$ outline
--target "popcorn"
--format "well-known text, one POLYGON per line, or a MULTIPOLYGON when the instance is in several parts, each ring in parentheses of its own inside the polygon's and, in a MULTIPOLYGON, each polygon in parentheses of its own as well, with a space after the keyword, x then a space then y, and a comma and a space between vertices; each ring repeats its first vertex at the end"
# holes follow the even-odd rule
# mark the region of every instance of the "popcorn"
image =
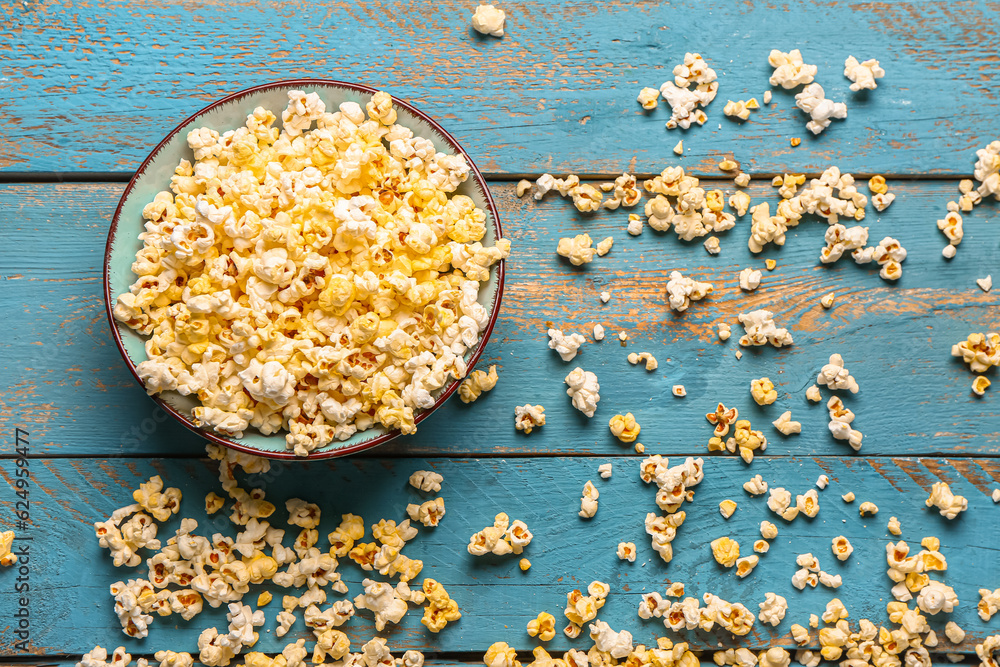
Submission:
POLYGON ((753 545, 754 551, 758 553, 767 553, 770 547, 768 542, 762 539, 755 541, 753 545))
POLYGON ((793 520, 798 514, 800 510, 797 506, 792 506, 792 498, 790 493, 782 487, 773 487, 769 489, 769 497, 767 503, 768 508, 776 514, 787 521, 793 520))
POLYGON ((540 405, 525 404, 524 406, 515 406, 515 428, 520 431, 523 431, 526 435, 531 433, 537 427, 545 426, 546 418, 544 412, 544 407, 540 405))
POLYGON ((714 236, 710 236, 703 244, 707 252, 712 255, 718 255, 721 251, 720 243, 718 238, 714 236))
POLYGON ((758 474, 743 484, 743 489, 748 493, 755 496, 760 495, 767 492, 768 488, 767 482, 763 480, 762 476, 758 474))
POLYGON ((815 135, 819 134, 830 125, 832 119, 844 119, 847 115, 847 108, 845 103, 835 103, 825 97, 825 91, 819 83, 811 83, 795 96, 796 106, 812 118, 805 126, 815 135))
POLYGON ((9 567, 13 565, 17 562, 17 557, 11 550, 13 539, 16 537, 14 531, 4 531, 0 533, 0 566, 9 567))
POLYGON ((758 270, 748 268, 744 268, 739 275, 739 284, 741 289, 745 291, 753 291, 759 286, 761 278, 761 272, 758 270))
POLYGON ((832 390, 848 390, 856 394, 859 390, 858 384, 854 378, 844 366, 844 362, 841 355, 835 353, 829 357, 829 363, 824 366, 819 373, 817 379, 817 384, 826 386, 832 390))
POLYGON ((962 512, 968 508, 968 502, 966 498, 952 493, 948 484, 944 482, 935 482, 932 486, 932 490, 929 497, 925 502, 927 507, 937 507, 941 516, 943 516, 950 520, 954 519, 962 512))
POLYGON ((853 82, 850 86, 850 90, 857 91, 865 89, 872 90, 877 88, 876 80, 884 77, 885 73, 884 69, 880 67, 878 60, 872 59, 860 62, 852 55, 845 60, 844 76, 853 82))
POLYGON ((555 350, 563 361, 570 361, 575 357, 580 346, 586 341, 582 335, 573 333, 565 335, 560 330, 549 328, 547 332, 550 340, 548 344, 549 348, 555 350))
POLYGON ((801 423, 796 421, 791 420, 791 411, 784 411, 777 419, 772 422, 772 425, 781 433, 786 436, 801 433, 801 423))
POLYGON ((740 553, 739 544, 734 540, 728 537, 720 537, 711 542, 711 548, 713 556, 717 562, 725 567, 733 567, 736 563, 740 553))
POLYGON ((640 478, 647 483, 655 482, 658 488, 656 499, 657 506, 662 510, 668 512, 669 516, 658 516, 652 512, 646 515, 644 526, 647 533, 651 536, 652 546, 666 563, 671 561, 673 555, 671 543, 676 535, 676 529, 683 523, 686 515, 679 511, 684 501, 693 499, 693 487, 700 483, 704 477, 703 464, 702 459, 687 458, 682 464, 670 467, 668 461, 657 455, 643 459, 640 469, 640 478))
POLYGON ((640 353, 630 353, 627 358, 628 362, 634 365, 644 362, 646 370, 651 372, 658 368, 658 363, 655 357, 650 352, 644 352, 640 353))
POLYGON ((800 513, 811 518, 815 517, 819 510, 818 495, 816 489, 811 489, 804 494, 796 496, 796 507, 800 513))
POLYGON ((656 108, 658 104, 659 90, 654 88, 645 87, 640 90, 637 100, 645 110, 651 110, 656 108))
POLYGON ((820 402, 822 399, 821 393, 819 389, 816 385, 811 385, 806 391, 806 396, 809 401, 814 402, 820 402))
POLYGON ((532 638, 537 636, 540 641, 551 641, 555 636, 555 620, 552 614, 543 611, 539 613, 537 617, 528 622, 527 627, 527 632, 532 638))
POLYGON ((873 516, 878 513, 878 507, 874 503, 870 502, 863 502, 859 508, 859 513, 861 517, 869 516, 873 516))
POLYGON ((497 37, 504 37, 505 12, 495 7, 491 4, 477 6, 472 19, 472 25, 473 29, 482 34, 497 37))
POLYGON ((835 395, 827 403, 830 420, 828 426, 831 433, 835 439, 846 440, 853 450, 858 451, 862 447, 863 434, 851 426, 855 416, 854 413, 845 407, 842 400, 835 395))
POLYGON ((759 604, 760 612, 757 616, 762 623, 767 623, 773 626, 777 626, 786 615, 788 605, 786 598, 771 592, 765 593, 765 601, 759 604))
POLYGON ((176 514, 179 509, 179 505, 182 496, 180 490, 176 488, 168 488, 164 490, 162 480, 158 475, 151 477, 146 483, 141 483, 139 488, 133 492, 133 500, 157 521, 162 522, 168 520, 172 514, 176 514))
POLYGON ((473 371, 459 386, 458 394, 463 403, 467 404, 475 401, 480 397, 482 393, 487 392, 493 389, 497 383, 498 377, 496 369, 496 365, 491 365, 488 372, 477 370, 473 371))
POLYGON ((518 198, 522 197, 532 188, 532 184, 529 180, 521 179, 517 184, 515 189, 515 193, 518 198))
POLYGON ((777 393, 772 382, 767 377, 751 380, 751 396, 757 404, 763 406, 773 404, 777 398, 777 393))
POLYGON ((731 328, 729 324, 725 323, 719 323, 717 326, 718 334, 717 332, 718 338, 722 341, 728 340, 731 335, 731 328))
MULTIPOLYGON (((573 204, 578 211, 583 212, 592 212, 597 210, 601 204, 603 196, 598 190, 591 185, 587 184, 578 184, 569 191, 573 204)), ((615 208, 618 206, 612 206, 611 208, 615 208)))
POLYGON ((875 194, 872 198, 872 203, 877 211, 881 212, 885 210, 894 202, 896 195, 892 193, 885 194, 875 194))
POLYGON ((842 495, 842 500, 846 503, 852 503, 855 499, 855 495, 852 491, 842 495))
POLYGON ((683 145, 683 140, 681 140, 673 147, 673 152, 677 155, 683 155, 684 150, 683 145))
POLYGON ((717 76, 715 71, 709 67, 700 55, 695 53, 686 53, 682 64, 677 65, 673 70, 674 80, 665 82, 660 88, 660 93, 672 109, 672 114, 666 125, 667 129, 681 128, 688 129, 693 121, 702 126, 708 116, 698 107, 705 107, 715 98, 718 88, 717 76))
POLYGON ((749 575, 759 562, 759 557, 755 555, 751 555, 737 559, 736 564, 736 573, 738 577, 743 578, 749 575))
POLYGON ((744 100, 736 101, 729 100, 724 107, 723 111, 726 116, 736 118, 740 120, 748 120, 751 111, 744 100))
POLYGON ((374 616, 376 629, 379 632, 383 631, 387 623, 399 624, 406 613, 408 609, 406 601, 398 596, 396 589, 387 583, 374 581, 366 578, 361 582, 365 589, 364 594, 356 596, 354 600, 354 605, 357 609, 371 611, 374 616))
POLYGON ((602 341, 605 337, 605 330, 603 326, 599 324, 595 324, 593 330, 593 337, 595 341, 602 341))
MULTIPOLYGON (((868 241, 868 227, 856 226, 848 228, 838 223, 830 226, 825 234, 826 245, 821 251, 819 260, 823 263, 834 263, 842 257, 845 251, 855 251, 852 255, 856 260, 860 257, 860 253, 868 253, 864 247, 868 241)), ((869 261, 865 256, 865 261, 869 261)))
POLYGON ((526 558, 522 558, 519 562, 519 567, 521 570, 526 572, 530 569, 531 565, 530 561, 526 558))
POLYGON ((599 609, 604 606, 605 601, 604 597, 589 595, 585 596, 578 590, 574 590, 567 593, 567 604, 564 613, 572 626, 580 627, 585 623, 595 618, 599 609))
POLYGON ((488 280, 491 266, 509 254, 509 242, 501 238, 494 247, 482 247, 486 216, 467 196, 452 194, 471 172, 463 157, 436 152, 433 144, 396 125, 391 96, 378 92, 364 108, 352 102, 329 114, 316 93, 291 91, 281 130, 271 127, 275 115, 258 107, 243 126, 218 138, 210 131, 195 131, 190 140, 197 164, 182 163, 171 183, 172 192, 161 192, 145 209, 146 227, 135 267, 142 275, 116 302, 116 318, 147 336, 147 359, 136 368, 150 393, 173 391, 199 397, 192 418, 199 424, 238 438, 250 426, 266 434, 285 431, 286 447, 300 456, 377 424, 411 433, 415 428, 413 412, 433 405, 432 392, 465 375, 464 353, 477 344, 489 317, 477 300, 480 281, 488 280), (302 201, 311 201, 328 212, 326 223, 307 216, 302 201), (322 142, 331 149, 318 159, 309 147, 322 142), (432 313, 427 322, 411 314, 432 313), (372 352, 357 352, 360 345, 371 345, 372 352))
POLYGON ((739 314, 738 318, 745 331, 745 335, 741 337, 739 341, 741 346, 757 346, 769 344, 779 348, 786 345, 790 345, 794 342, 791 335, 786 328, 780 328, 775 325, 772 312, 764 309, 739 314))
MULTIPOLYGON (((780 86, 785 89, 792 89, 800 85, 813 83, 817 70, 817 66, 805 64, 799 50, 795 49, 785 53, 775 49, 770 52, 768 59, 769 64, 775 69, 769 80, 771 86, 780 86)), ((765 98, 770 98, 769 91, 765 94, 765 98)), ((765 103, 769 103, 770 99, 765 99, 765 103)))
POLYGON ((830 292, 821 297, 820 302, 821 306, 825 309, 831 309, 834 303, 836 296, 834 292, 830 292))
POLYGON ((920 591, 917 597, 917 603, 920 610, 931 615, 935 615, 941 612, 952 613, 959 602, 957 595, 953 589, 939 581, 930 580, 920 591))
POLYGON ((621 442, 630 443, 635 441, 640 433, 641 427, 636 421, 633 414, 629 412, 624 415, 615 415, 609 421, 609 427, 612 434, 621 442))
POLYGON ((953 621, 949 621, 946 625, 945 630, 945 634, 950 642, 954 644, 960 644, 965 638, 966 634, 964 630, 953 621))
POLYGON ((666 288, 669 306, 677 312, 685 312, 692 301, 698 301, 712 293, 713 287, 710 283, 697 281, 684 276, 678 271, 671 271, 666 288))
POLYGON ((614 632, 607 623, 598 620, 589 625, 591 639, 595 642, 595 648, 599 651, 611 654, 611 658, 622 659, 629 655, 633 648, 632 635, 627 631, 614 632))
POLYGON ((974 394, 978 396, 984 395, 986 390, 991 386, 991 381, 984 376, 977 376, 974 380, 971 387, 974 394))
MULTIPOLYGON (((616 178, 613 184, 608 184, 608 190, 613 191, 611 197, 602 203, 602 206, 607 209, 614 210, 620 206, 631 207, 637 205, 641 198, 641 191, 638 189, 636 177, 627 173, 622 173, 622 175, 616 178)), ((639 223, 641 230, 641 221, 637 215, 633 218, 639 223)), ((629 215, 630 226, 634 215, 629 215)))
POLYGON ((557 254, 567 258, 574 266, 578 266, 591 262, 597 249, 592 248, 592 241, 589 235, 585 233, 571 238, 560 238, 557 248, 557 254))
POLYGON ((719 502, 720 514, 726 519, 730 518, 737 508, 737 503, 731 500, 727 499, 719 502))
POLYGON ((749 207, 751 200, 750 196, 746 192, 738 191, 730 195, 728 202, 731 208, 735 209, 738 216, 741 217, 745 215, 749 207))
POLYGON ((1000 366, 1000 333, 975 333, 969 335, 966 340, 952 346, 951 352, 952 356, 961 357, 964 362, 969 365, 970 370, 975 373, 984 373, 994 366, 1000 366))
POLYGON ((897 240, 891 237, 885 237, 874 250, 872 257, 882 268, 879 275, 886 280, 898 280, 901 276, 901 262, 906 259, 907 253, 897 240))
POLYGON ((598 504, 599 492, 589 479, 584 486, 581 498, 581 508, 578 515, 583 518, 593 518, 597 512, 598 504))
POLYGON ((847 560, 853 552, 853 547, 845 536, 839 536, 832 539, 832 550, 837 559, 841 561, 847 560))
POLYGON ((981 290, 987 293, 991 290, 992 286, 992 279, 991 275, 987 275, 985 278, 981 278, 976 280, 976 284, 980 287, 981 290))
POLYGON ((974 177, 981 183, 975 192, 982 198, 986 198, 991 195, 1000 200, 1000 141, 995 141, 981 149, 977 150, 976 154, 978 159, 974 167, 974 177))
MULTIPOLYGON (((418 490, 430 493, 439 493, 441 490, 441 484, 443 481, 443 476, 435 472, 423 470, 418 470, 409 476, 409 484, 414 488, 418 490)), ((355 540, 363 536, 363 527, 360 535, 355 538, 355 540)), ((354 515, 344 515, 345 518, 354 515)))
POLYGON ((598 466, 599 475, 600 475, 602 479, 610 479, 612 476, 612 463, 605 463, 598 466))
POLYGON ((611 296, 611 293, 607 291, 604 291, 600 292, 599 297, 602 302, 602 303, 606 303, 610 300, 611 296))
POLYGON ((519 520, 512 523, 506 513, 498 513, 495 518, 493 526, 489 526, 471 536, 467 551, 474 556, 481 556, 491 553, 497 555, 520 554, 533 538, 525 523, 519 520))
POLYGON ((436 580, 428 578, 424 580, 422 586, 427 602, 421 622, 425 625, 430 632, 439 633, 450 622, 456 621, 462 617, 457 603, 447 593, 444 588, 436 580))
POLYGON ((489 646, 484 655, 483 662, 488 667, 520 667, 521 663, 516 659, 516 651, 505 642, 495 642, 489 646))
POLYGON ((805 586, 808 585, 814 588, 818 585, 818 575, 805 568, 801 568, 794 573, 791 579, 792 585, 799 590, 804 590, 805 586))
POLYGON ((599 391, 600 387, 596 374, 577 367, 566 376, 565 382, 568 386, 567 393, 570 397, 574 407, 589 417, 593 417, 600 398, 599 391))
POLYGON ((445 507, 443 498, 438 498, 427 501, 419 505, 415 504, 407 504, 406 511, 411 521, 418 522, 427 527, 435 527, 439 525, 441 519, 445 514, 445 507))
POLYGON ((627 560, 630 562, 634 562, 636 557, 636 548, 634 543, 630 542, 620 542, 617 547, 616 554, 620 560, 627 560))
POLYGON ((605 256, 612 249, 614 240, 613 237, 608 236, 596 245, 597 254, 600 256, 605 256))

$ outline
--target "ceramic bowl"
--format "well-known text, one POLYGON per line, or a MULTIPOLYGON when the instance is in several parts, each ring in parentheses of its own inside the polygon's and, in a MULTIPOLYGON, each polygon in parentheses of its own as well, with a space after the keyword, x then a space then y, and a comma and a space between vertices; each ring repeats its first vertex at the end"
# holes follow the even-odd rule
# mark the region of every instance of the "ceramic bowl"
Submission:
MULTIPOLYGON (((262 106, 278 115, 287 105, 287 93, 291 90, 316 91, 329 109, 334 111, 342 102, 353 101, 364 106, 376 90, 363 85, 322 79, 300 79, 281 81, 251 88, 216 101, 182 122, 163 139, 141 165, 125 189, 111 223, 106 248, 104 270, 105 305, 112 335, 132 375, 141 384, 135 365, 147 359, 144 346, 146 338, 115 320, 111 312, 117 295, 126 292, 135 279, 130 266, 142 245, 138 237, 145 227, 141 209, 159 192, 168 189, 171 175, 181 159, 194 160, 186 141, 187 132, 198 127, 209 127, 221 133, 242 126, 255 107, 262 106)), ((498 213, 482 175, 458 142, 430 117, 402 100, 394 99, 399 123, 411 129, 415 135, 433 141, 437 149, 464 155, 471 169, 470 178, 456 191, 472 198, 487 215, 485 245, 493 245, 502 234, 498 213)), ((271 458, 299 459, 285 447, 285 431, 265 436, 251 426, 240 439, 229 437, 194 425, 191 415, 198 403, 196 397, 183 396, 176 392, 166 392, 150 397, 176 419, 206 439, 240 451, 271 458)), ((492 331, 499 312, 504 280, 504 265, 502 261, 493 267, 489 281, 480 286, 479 301, 491 316, 477 346, 465 354, 469 369, 477 362, 492 331)), ((312 459, 337 457, 369 449, 397 437, 398 431, 375 427, 342 441, 335 441, 310 455, 312 459)), ((459 383, 453 380, 438 390, 432 407, 418 412, 414 422, 421 423, 456 390, 459 383)))

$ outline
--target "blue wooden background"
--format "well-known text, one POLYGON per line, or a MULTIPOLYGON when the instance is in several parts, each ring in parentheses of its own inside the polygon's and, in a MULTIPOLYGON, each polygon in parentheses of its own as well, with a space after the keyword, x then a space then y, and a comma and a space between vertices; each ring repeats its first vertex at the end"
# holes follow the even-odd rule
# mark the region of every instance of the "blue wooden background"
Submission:
MULTIPOLYGON (((450 401, 414 435, 350 461, 281 464, 264 484, 273 502, 297 495, 322 504, 325 530, 342 511, 398 520, 418 495, 404 481, 421 466, 442 472, 448 513, 439 529, 423 531, 409 549, 460 603, 465 616, 438 636, 425 633, 415 610, 389 635, 391 647, 429 649, 439 665, 476 661, 493 640, 530 650, 525 623, 543 609, 561 617, 566 592, 600 578, 614 589, 599 617, 649 643, 662 626, 636 617, 638 595, 675 581, 756 608, 770 590, 787 597, 790 612, 775 630, 756 625, 748 646, 791 645, 788 628, 839 595, 855 618, 884 621, 886 520, 895 514, 912 545, 928 534, 940 536, 961 605, 952 617, 970 633, 960 653, 998 629, 975 615, 978 587, 1000 587, 1000 510, 988 497, 1000 480, 1000 412, 994 388, 980 399, 969 393, 972 374, 948 353, 952 342, 999 324, 1000 290, 983 294, 974 279, 1000 273, 996 203, 986 203, 965 218, 966 238, 953 262, 940 258, 944 239, 934 225, 974 164, 974 150, 1000 137, 998 3, 724 2, 504 2, 508 34, 501 40, 482 38, 468 28, 475 2, 68 2, 0 1, 0 313, 6 324, 0 347, 0 475, 14 479, 14 428, 29 431, 33 484, 31 529, 32 638, 27 655, 57 665, 99 644, 147 655, 161 648, 194 650, 198 631, 225 618, 209 610, 190 623, 158 618, 146 641, 121 636, 106 586, 132 573, 114 569, 96 544, 91 523, 130 501, 131 489, 155 472, 185 492, 182 515, 203 519, 203 496, 218 485, 199 438, 167 421, 129 376, 107 332, 101 297, 101 258, 110 217, 130 172, 174 124, 213 99, 260 82, 316 75, 381 86, 438 117, 487 173, 513 248, 502 315, 483 360, 500 369, 498 387, 472 406, 450 401), (516 179, 546 172, 599 177, 628 171, 646 176, 676 163, 731 192, 716 163, 733 155, 753 177, 751 196, 777 201, 768 176, 786 171, 815 174, 833 163, 860 176, 885 173, 898 200, 885 212, 867 217, 873 241, 893 235, 910 251, 899 283, 887 284, 868 266, 818 264, 825 224, 810 219, 789 233, 786 245, 752 257, 746 248, 749 217, 723 236, 718 257, 668 234, 626 235, 627 210, 584 216, 556 196, 541 202, 514 197, 516 179), (666 566, 650 548, 641 519, 655 509, 654 489, 637 480, 638 455, 609 436, 607 418, 625 410, 637 415, 647 453, 706 456, 706 474, 666 566), (709 540, 730 534, 748 551, 762 519, 775 517, 739 487, 754 474, 802 494, 822 471, 832 477, 817 519, 779 523, 780 535, 752 575, 742 581, 710 560, 709 540), (739 125, 721 114, 726 99, 760 98, 767 87, 769 49, 800 48, 831 98, 848 102, 849 116, 811 138, 789 92, 775 90, 773 104, 739 125), (699 51, 720 74, 720 92, 704 127, 666 132, 667 109, 644 113, 634 99, 640 86, 659 86, 686 51, 699 51), (832 352, 842 353, 862 392, 846 399, 866 440, 858 454, 828 436, 825 408, 806 402, 804 391, 832 352), (706 455, 707 413, 719 401, 735 406, 771 439, 766 454, 747 467, 737 458, 706 455), (524 574, 513 559, 473 559, 464 550, 469 536, 501 510, 528 522, 536 537, 526 553, 535 565, 524 574), (716 340, 715 324, 764 306, 796 337, 792 348, 747 350, 716 340), (667 309, 663 288, 673 268, 715 284, 716 292, 681 316, 667 309), (599 374, 602 400, 593 421, 571 409, 561 378, 576 364, 599 374), (578 269, 554 253, 560 235, 614 236, 612 253, 578 269), (791 589, 795 555, 810 551, 845 581, 839 591, 791 589), (545 346, 548 324, 584 334, 601 322, 610 334, 566 364, 545 346), (888 73, 874 92, 851 93, 841 71, 847 55, 878 58, 888 73), (941 478, 970 499, 970 511, 950 523, 922 505, 931 484, 941 478), (512 407, 527 400, 545 405, 549 423, 529 436, 514 431, 512 407), (600 510, 591 522, 577 518, 581 485, 590 478, 601 491, 600 510), (762 375, 774 380, 780 398, 766 409, 751 402, 748 382, 762 375), (753 294, 739 291, 738 271, 778 261, 753 294), (782 438, 768 423, 789 408, 804 433, 782 438), (857 550, 845 564, 832 558, 830 538, 847 534, 857 550), (653 351, 661 365, 651 374, 626 362, 628 352, 653 351), (635 564, 618 562, 613 549, 623 539, 639 546, 635 564), (727 496, 740 504, 735 516, 724 521, 716 508, 727 496), (880 505, 875 518, 857 517, 863 499, 880 505), (818 298, 831 290, 839 295, 834 309, 823 310, 818 298), (597 465, 614 462, 612 480, 599 480, 597 465), (679 159, 670 150, 681 136, 688 151, 679 159), (626 349, 613 338, 622 329, 631 335, 626 349), (681 400, 669 392, 679 382, 689 393, 681 400), (839 499, 849 489, 859 496, 852 506, 839 499)), ((0 661, 23 656, 13 636, 14 572, 0 572, 0 661)), ((347 626, 356 648, 374 632, 364 612, 347 626)), ((0 489, 0 526, 14 526, 14 491, 0 489)), ((699 633, 687 638, 699 649, 733 640, 699 633)), ((352 596, 360 592, 361 570, 342 565, 352 596)), ((264 632, 260 650, 278 651, 284 642, 264 632)), ((559 635, 551 647, 581 646, 559 635)), ((285 639, 304 637, 301 619, 285 639)), ((270 630, 278 604, 266 608, 270 630)))

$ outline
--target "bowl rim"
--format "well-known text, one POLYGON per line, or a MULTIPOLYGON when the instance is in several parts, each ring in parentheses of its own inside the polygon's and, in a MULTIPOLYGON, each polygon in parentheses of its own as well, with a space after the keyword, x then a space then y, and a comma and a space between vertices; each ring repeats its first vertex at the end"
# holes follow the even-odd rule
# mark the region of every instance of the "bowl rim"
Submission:
MULTIPOLYGON (((103 261, 103 285, 105 312, 113 340, 134 379, 145 390, 145 384, 138 375, 134 364, 125 349, 113 310, 115 296, 111 295, 110 274, 111 256, 121 214, 126 200, 155 157, 185 126, 216 107, 239 100, 257 92, 278 88, 317 86, 341 87, 372 96, 380 90, 363 84, 323 78, 297 78, 279 80, 240 90, 215 101, 185 118, 165 135, 138 167, 123 191, 110 223, 103 261)), ((403 435, 400 431, 394 430, 367 441, 341 448, 315 450, 306 457, 298 456, 291 451, 269 452, 247 446, 235 440, 196 426, 189 417, 176 409, 160 396, 146 393, 148 397, 187 428, 207 440, 240 452, 275 460, 319 460, 337 458, 368 450, 403 435)), ((492 215, 497 240, 503 238, 499 213, 486 181, 471 157, 452 135, 430 116, 406 101, 393 96, 393 105, 404 109, 428 124, 446 141, 455 152, 463 155, 485 196, 487 208, 492 215)), ((497 289, 489 320, 467 364, 470 371, 479 360, 499 316, 505 281, 505 259, 496 263, 497 289)), ((414 423, 418 424, 440 407, 457 389, 461 381, 456 380, 438 396, 432 406, 422 410, 414 417, 414 423)))

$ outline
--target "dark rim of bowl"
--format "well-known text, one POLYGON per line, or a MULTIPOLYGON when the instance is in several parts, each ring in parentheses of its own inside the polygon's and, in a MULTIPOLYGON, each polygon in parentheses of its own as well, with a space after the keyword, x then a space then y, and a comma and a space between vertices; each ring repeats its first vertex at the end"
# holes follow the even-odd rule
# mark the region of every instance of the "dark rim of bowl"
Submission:
MULTIPOLYGON (((305 78, 278 81, 245 89, 216 101, 183 120, 161 140, 139 167, 124 190, 111 222, 105 251, 103 272, 105 309, 113 339, 130 372, 141 387, 146 388, 123 345, 119 325, 112 314, 115 296, 111 295, 110 276, 110 260, 119 220, 125 202, 132 190, 151 162, 163 148, 182 128, 216 107, 239 100, 253 93, 276 88, 319 86, 339 87, 371 95, 379 90, 364 85, 328 79, 305 78)), ((256 449, 196 426, 188 416, 177 410, 158 395, 149 395, 157 404, 190 430, 209 441, 242 452, 271 459, 292 460, 315 460, 335 458, 371 449, 403 435, 397 429, 367 441, 341 448, 322 449, 311 452, 308 457, 300 457, 289 451, 271 452, 256 449)), ((429 124, 456 152, 464 156, 473 173, 476 183, 484 193, 489 210, 492 215, 497 239, 503 238, 498 210, 484 178, 470 156, 448 132, 429 116, 408 103, 393 96, 393 104, 405 110, 429 124)), ((468 369, 472 369, 478 361, 498 319, 505 281, 505 260, 497 262, 497 290, 490 318, 468 362, 468 369)), ((422 410, 414 417, 414 423, 418 424, 440 407, 458 388, 460 381, 456 380, 440 394, 431 407, 422 410)))

